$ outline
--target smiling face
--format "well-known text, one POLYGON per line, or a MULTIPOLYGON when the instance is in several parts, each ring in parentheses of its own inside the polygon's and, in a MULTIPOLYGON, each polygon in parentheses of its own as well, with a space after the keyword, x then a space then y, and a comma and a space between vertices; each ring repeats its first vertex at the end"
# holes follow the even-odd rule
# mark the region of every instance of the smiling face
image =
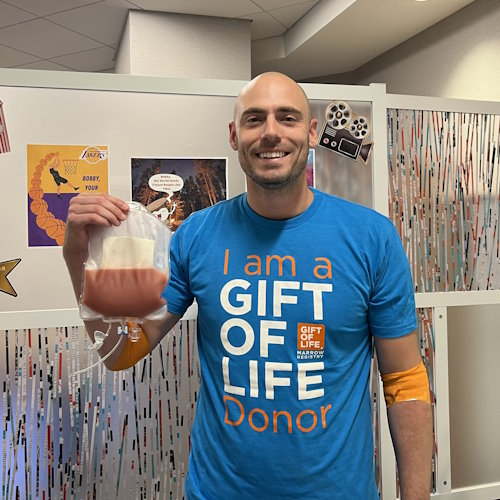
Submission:
POLYGON ((230 143, 233 149, 237 151, 240 163, 247 177, 249 190, 253 183, 265 189, 280 189, 302 183, 306 188, 305 171, 309 148, 316 144, 317 134, 316 135, 317 120, 311 120, 308 100, 302 90, 294 81, 279 73, 265 73, 250 82, 240 93, 235 106, 234 121, 230 123, 230 143))

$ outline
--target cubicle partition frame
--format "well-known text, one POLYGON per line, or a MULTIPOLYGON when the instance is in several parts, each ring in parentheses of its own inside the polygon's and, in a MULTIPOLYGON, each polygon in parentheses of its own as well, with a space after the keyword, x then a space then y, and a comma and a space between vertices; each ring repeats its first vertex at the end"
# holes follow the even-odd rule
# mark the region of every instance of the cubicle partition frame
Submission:
MULTIPOLYGON (((448 347, 448 341, 453 338, 453 332, 448 331, 448 313, 450 308, 466 306, 500 305, 500 289, 487 290, 427 292, 415 293, 416 308, 430 308, 433 312, 435 343, 435 358, 434 389, 439 398, 435 408, 434 423, 437 451, 435 492, 432 497, 459 500, 500 498, 500 481, 457 488, 453 488, 453 480, 451 473, 450 426, 448 347)), ((384 106, 386 117, 389 110, 407 110, 456 113, 468 113, 484 115, 500 115, 500 102, 481 101, 394 94, 386 94, 382 97, 385 101, 384 106)), ((382 436, 383 498, 397 498, 397 485, 390 472, 395 465, 394 456, 391 452, 391 442, 388 427, 384 425, 382 436)), ((374 208, 385 215, 389 213, 388 195, 389 177, 388 162, 383 167, 376 170, 373 178, 378 180, 373 187, 379 191, 374 197, 375 201, 374 208)), ((386 412, 380 412, 380 416, 383 420, 386 412)))

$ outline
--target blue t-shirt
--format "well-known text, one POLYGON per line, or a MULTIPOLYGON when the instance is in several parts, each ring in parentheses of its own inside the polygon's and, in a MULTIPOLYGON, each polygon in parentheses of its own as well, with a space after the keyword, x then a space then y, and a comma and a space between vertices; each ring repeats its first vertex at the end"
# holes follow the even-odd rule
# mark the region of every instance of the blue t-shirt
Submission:
POLYGON ((291 219, 278 221, 263 218, 249 208, 245 194, 190 215, 174 235, 171 248, 171 278, 165 293, 169 311, 183 314, 195 297, 198 304, 198 342, 202 381, 191 438, 192 447, 186 485, 187 499, 353 499, 378 499, 374 478, 369 377, 373 335, 390 338, 406 335, 416 328, 413 286, 406 256, 393 224, 385 217, 369 209, 313 189, 314 201, 305 212, 291 219))

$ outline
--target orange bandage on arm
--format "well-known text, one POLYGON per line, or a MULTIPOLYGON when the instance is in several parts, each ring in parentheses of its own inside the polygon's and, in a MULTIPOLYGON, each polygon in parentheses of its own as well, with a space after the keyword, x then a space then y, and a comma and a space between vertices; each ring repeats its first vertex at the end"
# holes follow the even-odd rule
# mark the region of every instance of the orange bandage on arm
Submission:
POLYGON ((430 396, 428 376, 422 360, 417 366, 405 371, 386 374, 381 376, 384 388, 384 393, 386 404, 388 408, 393 405, 401 402, 415 400, 424 401, 430 404, 430 396))
MULTIPOLYGON (((113 367, 110 369, 113 371, 117 371, 129 368, 135 364, 150 352, 150 345, 147 337, 141 327, 138 326, 140 335, 138 341, 132 342, 127 336, 125 340, 125 345, 122 350, 120 356, 113 367)), ((129 323, 127 327, 131 328, 133 326, 129 323)))

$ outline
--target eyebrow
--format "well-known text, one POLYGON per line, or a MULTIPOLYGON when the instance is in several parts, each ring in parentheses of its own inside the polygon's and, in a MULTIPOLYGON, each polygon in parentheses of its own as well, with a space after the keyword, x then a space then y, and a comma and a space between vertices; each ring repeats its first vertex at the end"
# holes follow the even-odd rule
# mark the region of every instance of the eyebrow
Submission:
MULTIPOLYGON (((301 117, 305 116, 303 112, 296 108, 291 106, 285 106, 277 108, 276 113, 290 113, 301 117)), ((249 108, 242 112, 241 116, 242 118, 249 115, 254 114, 265 114, 268 112, 264 108, 252 107, 254 108, 249 108)))

